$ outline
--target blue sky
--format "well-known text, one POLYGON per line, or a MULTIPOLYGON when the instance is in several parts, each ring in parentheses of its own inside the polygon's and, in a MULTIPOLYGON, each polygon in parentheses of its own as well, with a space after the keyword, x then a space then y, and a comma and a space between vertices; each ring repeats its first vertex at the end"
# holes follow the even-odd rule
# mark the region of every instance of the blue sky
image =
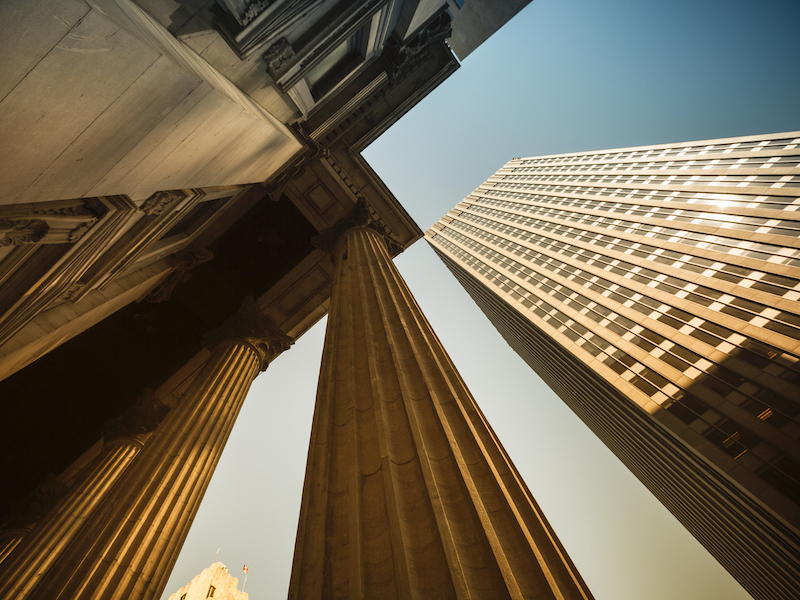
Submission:
MULTIPOLYGON (((800 126, 800 1, 536 0, 466 60, 458 71, 364 152, 367 159, 424 230, 514 156, 527 156, 799 130, 800 126)), ((397 265, 491 423, 598 600, 746 600, 750 597, 707 553, 507 346, 423 241, 397 258, 397 265)), ((164 599, 212 562, 216 553, 236 576, 245 562, 251 567, 246 589, 254 600, 286 598, 324 329, 323 320, 255 381, 166 591, 164 599)))

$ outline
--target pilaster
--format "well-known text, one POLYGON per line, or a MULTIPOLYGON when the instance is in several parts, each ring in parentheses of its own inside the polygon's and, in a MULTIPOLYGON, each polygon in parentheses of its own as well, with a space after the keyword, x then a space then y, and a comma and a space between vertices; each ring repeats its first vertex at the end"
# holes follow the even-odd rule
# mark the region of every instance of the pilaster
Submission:
POLYGON ((374 225, 357 223, 340 235, 333 251, 336 268, 289 595, 294 600, 333 598, 519 598, 588 599, 592 596, 490 427, 390 259, 385 236, 374 225))
POLYGON ((76 536, 29 597, 40 599, 151 599, 159 596, 180 550, 251 383, 260 370, 291 344, 258 311, 252 299, 248 299, 237 314, 207 340, 213 344, 211 356, 181 401, 167 416, 83 529, 76 536))

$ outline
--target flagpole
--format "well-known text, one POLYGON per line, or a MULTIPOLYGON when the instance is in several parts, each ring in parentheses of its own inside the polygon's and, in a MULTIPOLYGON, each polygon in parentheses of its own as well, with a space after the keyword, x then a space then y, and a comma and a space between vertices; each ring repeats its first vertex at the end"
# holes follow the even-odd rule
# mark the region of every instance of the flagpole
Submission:
POLYGON ((243 569, 245 576, 242 589, 242 593, 244 593, 245 588, 248 574, 249 574, 249 568, 246 567, 244 564, 243 569))

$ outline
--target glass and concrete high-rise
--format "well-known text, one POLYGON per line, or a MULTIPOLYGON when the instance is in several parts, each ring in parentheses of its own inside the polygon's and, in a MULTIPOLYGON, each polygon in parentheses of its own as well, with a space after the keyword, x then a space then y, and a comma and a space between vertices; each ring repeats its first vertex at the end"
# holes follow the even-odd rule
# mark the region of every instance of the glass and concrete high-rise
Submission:
POLYGON ((507 341, 551 387, 756 599, 797 598, 800 582, 800 211, 800 132, 795 132, 511 160, 425 233, 427 240, 507 341))

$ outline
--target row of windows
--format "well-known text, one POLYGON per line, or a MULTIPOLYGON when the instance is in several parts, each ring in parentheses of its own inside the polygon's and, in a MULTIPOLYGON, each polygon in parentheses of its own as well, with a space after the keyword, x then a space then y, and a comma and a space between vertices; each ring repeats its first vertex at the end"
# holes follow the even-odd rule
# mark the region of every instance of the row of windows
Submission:
POLYGON ((520 166, 526 166, 542 164, 620 160, 640 158, 645 159, 659 158, 667 156, 688 156, 712 154, 728 154, 734 152, 776 150, 788 150, 796 148, 800 143, 800 138, 784 138, 780 139, 729 143, 725 142, 701 146, 669 147, 664 147, 645 150, 638 149, 625 151, 578 155, 566 155, 544 158, 525 159, 520 166))
MULTIPOLYGON (((675 413, 674 407, 685 416, 691 413, 691 427, 756 474, 791 498, 800 500, 800 463, 782 453, 736 422, 713 411, 695 396, 679 388, 603 338, 515 283, 499 271, 454 244, 442 235, 436 235, 432 241, 477 271, 480 276, 493 282, 527 307, 541 319, 575 342, 649 396, 664 396, 666 390, 671 398, 665 402, 659 398, 667 410, 675 413)), ((694 353, 628 320, 627 325, 632 328, 625 335, 650 344, 650 352, 661 351, 661 360, 670 355, 675 362, 685 358, 698 362, 703 360, 694 353), (633 333, 633 328, 639 328, 639 335, 633 333)), ((584 305, 580 312, 608 329, 611 318, 618 315, 563 286, 550 284, 549 293, 566 304, 584 305)), ((725 385, 720 376, 727 377, 727 373, 720 371, 713 376, 702 374, 694 380, 706 387, 725 385)), ((496 257, 500 260, 509 260, 501 254, 468 238, 463 238, 483 257, 496 257)), ((765 408, 760 413, 771 419, 771 413, 765 408)), ((445 228, 446 235, 458 234, 445 228)), ((535 273, 529 269, 529 277, 535 277, 535 273)), ((548 287, 543 284, 535 287, 548 287)))
POLYGON ((785 156, 738 158, 723 158, 688 160, 668 160, 645 162, 618 162, 594 164, 563 165, 528 167, 514 167, 514 174, 523 173, 589 172, 611 170, 640 171, 676 169, 699 169, 706 170, 718 168, 736 169, 744 167, 749 168, 794 168, 800 166, 800 155, 783 155, 785 156))
MULTIPOLYGON (((510 271, 515 271, 534 287, 542 290, 578 312, 591 318, 607 329, 642 348, 679 371, 696 375, 695 382, 700 382, 706 375, 692 369, 698 369, 715 376, 704 385, 724 397, 731 395, 734 390, 746 382, 746 377, 705 360, 701 356, 685 347, 678 345, 657 333, 638 325, 632 320, 617 314, 606 306, 600 305, 567 286, 558 283, 526 267, 519 268, 518 264, 490 248, 487 253, 499 266, 510 271)), ((677 330, 682 328, 677 322, 675 309, 645 296, 642 303, 630 302, 634 309, 677 330)), ((782 425, 800 412, 799 406, 773 392, 777 399, 776 403, 783 415, 774 415, 775 419, 770 423, 776 426, 782 425)), ((724 339, 717 339, 708 331, 714 331, 719 336, 733 332, 706 322, 698 325, 695 329, 703 333, 696 338, 709 341, 711 345, 721 345, 724 339)), ((444 230, 454 239, 466 246, 478 249, 486 247, 456 232, 444 230)), ((761 397, 766 388, 751 388, 747 391, 754 397, 761 397)), ((602 292, 602 286, 592 285, 593 291, 602 292)), ((498 243, 511 247, 505 240, 499 239, 498 243)), ((631 297, 643 298, 627 289, 631 297)), ((530 295, 530 291, 522 290, 526 297, 530 295)), ((575 280, 576 276, 569 276, 568 280, 575 280)), ((667 381, 659 375, 659 381, 667 381)), ((511 291, 516 293, 520 286, 511 291)))
POLYGON ((486 205, 496 205, 533 214, 549 215, 554 214, 564 214, 564 210, 542 207, 538 204, 552 204, 577 209, 634 215, 644 218, 655 218, 664 220, 706 225, 716 227, 750 231, 765 234, 785 235, 796 238, 800 232, 800 219, 781 219, 703 212, 697 210, 683 209, 672 206, 654 206, 581 198, 573 198, 559 202, 552 197, 546 197, 545 201, 535 202, 529 195, 524 202, 519 198, 514 202, 483 197, 480 202, 486 205))
MULTIPOLYGON (((660 248, 650 245, 571 227, 561 227, 558 232, 562 236, 611 249, 665 265, 705 276, 723 280, 748 288, 766 292, 770 294, 795 300, 800 299, 800 280, 784 276, 751 269, 671 250, 660 248)), ((527 232, 531 240, 541 237, 527 232)), ((576 252, 581 249, 574 247, 576 252)))
MULTIPOLYGON (((618 231, 689 246, 786 265, 800 266, 800 250, 775 245, 736 239, 722 236, 622 220, 618 218, 579 214, 568 211, 554 211, 555 218, 563 221, 576 222, 590 226, 602 228, 607 231, 618 231)), ((553 223, 530 217, 526 217, 480 206, 474 206, 469 209, 496 217, 508 219, 536 229, 558 232, 570 229, 570 226, 553 223)))
POLYGON ((532 192, 552 191, 559 195, 547 195, 552 198, 566 198, 565 194, 573 194, 577 197, 586 195, 613 197, 621 201, 634 198, 662 202, 679 202, 689 204, 707 204, 724 208, 733 207, 795 211, 800 203, 800 197, 794 196, 743 194, 680 191, 675 190, 627 188, 597 188, 590 186, 568 186, 499 183, 495 184, 485 184, 479 188, 481 192, 496 195, 509 195, 513 197, 536 197, 532 192), (525 193, 507 191, 512 189, 524 189, 525 193))
MULTIPOLYGON (((732 338, 737 332, 663 303, 655 299, 568 264, 556 258, 519 244, 507 238, 485 230, 487 226, 494 230, 515 237, 521 237, 545 249, 569 256, 578 260, 687 300, 748 322, 754 321, 757 317, 752 311, 761 310, 760 314, 772 316, 775 310, 742 298, 725 295, 715 290, 675 278, 661 278, 657 272, 639 267, 540 236, 530 236, 525 231, 479 219, 469 219, 479 224, 485 229, 455 220, 448 227, 463 230, 474 236, 508 249, 526 263, 538 265, 607 297, 614 302, 631 308, 715 347, 719 347, 732 338)), ((739 359, 764 369, 763 356, 781 357, 768 372, 796 384, 800 383, 800 359, 758 341, 763 347, 760 357, 748 351, 739 354, 739 359)), ((800 329, 776 321, 762 326, 770 329, 787 327, 785 333, 792 333, 795 338, 800 339, 800 329)), ((515 269, 526 272, 527 268, 516 262, 515 269)), ((790 315, 798 325, 800 320, 796 315, 790 315)))
POLYGON ((685 186, 691 185, 734 187, 746 187, 750 186, 779 188, 788 187, 800 187, 800 175, 765 174, 761 175, 704 175, 700 174, 674 175, 601 173, 596 175, 588 174, 560 175, 509 175, 504 177, 502 181, 535 183, 542 182, 563 182, 602 185, 681 185, 685 186))

